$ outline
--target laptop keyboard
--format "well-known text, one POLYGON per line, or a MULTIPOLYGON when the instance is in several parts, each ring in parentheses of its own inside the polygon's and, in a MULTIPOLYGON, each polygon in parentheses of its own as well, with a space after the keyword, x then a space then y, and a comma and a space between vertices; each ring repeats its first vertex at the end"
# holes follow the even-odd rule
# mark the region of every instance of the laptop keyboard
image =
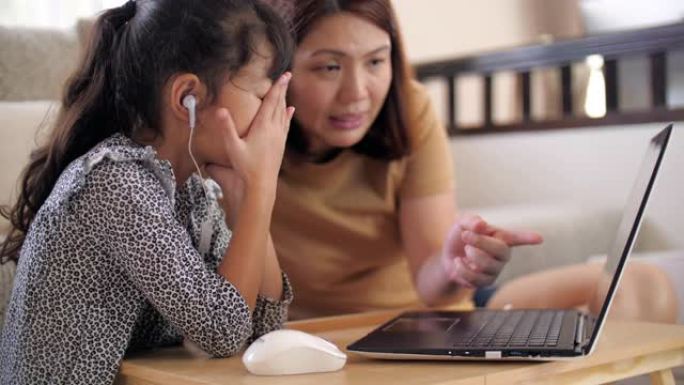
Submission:
POLYGON ((469 329, 465 334, 459 334, 453 342, 454 346, 485 347, 554 347, 558 345, 564 311, 542 311, 532 310, 514 311, 486 312, 481 313, 484 317, 481 321, 479 329, 469 329))

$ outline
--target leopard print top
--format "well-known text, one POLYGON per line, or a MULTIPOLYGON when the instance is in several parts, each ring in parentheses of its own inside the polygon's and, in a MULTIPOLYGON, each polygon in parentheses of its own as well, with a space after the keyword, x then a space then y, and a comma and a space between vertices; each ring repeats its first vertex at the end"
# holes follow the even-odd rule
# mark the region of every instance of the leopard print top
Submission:
POLYGON ((288 278, 283 275, 283 297, 276 301, 260 297, 252 314, 235 287, 215 272, 231 238, 215 199, 203 197, 200 178, 195 175, 177 190, 170 162, 158 159, 153 148, 140 146, 118 133, 105 140, 67 167, 33 221, 21 251, 15 282, 0 339, 0 384, 112 384, 125 353, 142 349, 178 344, 185 337, 213 356, 221 357, 233 355, 258 336, 280 327, 286 318, 292 293, 288 278), (198 250, 202 218, 211 218, 212 232, 208 252, 202 255, 198 250))

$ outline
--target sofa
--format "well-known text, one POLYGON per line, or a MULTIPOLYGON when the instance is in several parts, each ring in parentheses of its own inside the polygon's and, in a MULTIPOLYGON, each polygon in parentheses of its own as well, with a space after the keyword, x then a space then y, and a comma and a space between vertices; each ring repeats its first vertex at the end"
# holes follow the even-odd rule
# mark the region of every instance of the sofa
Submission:
MULTIPOLYGON (((542 233, 546 241, 540 246, 516 248, 512 260, 498 279, 499 284, 533 271, 586 261, 591 256, 603 254, 608 250, 620 219, 621 212, 648 140, 663 124, 654 124, 479 136, 456 137, 451 139, 457 183, 457 202, 460 210, 477 213, 494 224, 505 227, 532 229, 542 233)), ((81 50, 82 41, 76 28, 64 32, 0 28, 0 153, 0 204, 11 203, 16 196, 16 183, 29 155, 56 116, 60 89, 81 50), (18 75, 14 56, 16 50, 23 52, 21 71, 29 71, 32 75, 28 77, 18 75), (51 49, 51 44, 59 44, 60 49, 51 49), (43 70, 31 70, 35 64, 43 70)), ((664 265, 678 283, 684 271, 684 236, 684 181, 681 176, 684 163, 684 122, 678 122, 670 144, 670 148, 637 242, 634 256, 648 258, 664 265)), ((11 283, 14 265, 0 265, 0 321, 11 283)), ((0 218, 0 229, 6 226, 6 221, 0 218)))

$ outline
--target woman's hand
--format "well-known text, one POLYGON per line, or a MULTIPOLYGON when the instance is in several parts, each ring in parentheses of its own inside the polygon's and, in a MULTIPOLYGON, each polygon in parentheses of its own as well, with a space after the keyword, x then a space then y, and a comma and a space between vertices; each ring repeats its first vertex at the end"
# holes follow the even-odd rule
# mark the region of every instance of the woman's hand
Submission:
POLYGON ((459 218, 450 230, 443 247, 442 258, 442 265, 449 279, 465 287, 471 288, 491 285, 496 279, 506 263, 510 260, 512 246, 540 244, 543 240, 541 236, 535 232, 525 231, 514 231, 501 229, 491 226, 478 216, 464 215, 459 218))

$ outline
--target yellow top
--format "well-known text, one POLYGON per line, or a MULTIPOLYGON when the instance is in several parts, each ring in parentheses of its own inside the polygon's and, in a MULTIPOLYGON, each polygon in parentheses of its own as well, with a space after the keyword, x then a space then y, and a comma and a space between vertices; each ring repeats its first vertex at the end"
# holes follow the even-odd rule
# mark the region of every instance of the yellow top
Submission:
POLYGON ((297 161, 285 157, 279 180, 271 230, 276 250, 283 269, 288 275, 294 290, 294 301, 290 308, 291 319, 295 319, 364 311, 418 306, 420 302, 414 289, 401 239, 398 214, 401 199, 426 196, 452 191, 454 187, 451 156, 445 129, 435 114, 427 93, 417 82, 411 85, 409 125, 410 155, 395 161, 376 160, 349 150, 344 151, 331 161, 320 164, 297 161))

